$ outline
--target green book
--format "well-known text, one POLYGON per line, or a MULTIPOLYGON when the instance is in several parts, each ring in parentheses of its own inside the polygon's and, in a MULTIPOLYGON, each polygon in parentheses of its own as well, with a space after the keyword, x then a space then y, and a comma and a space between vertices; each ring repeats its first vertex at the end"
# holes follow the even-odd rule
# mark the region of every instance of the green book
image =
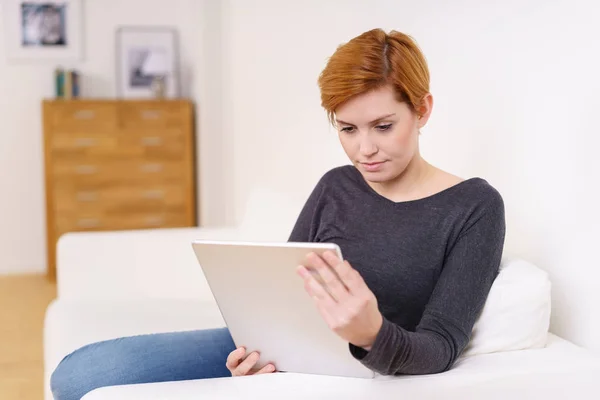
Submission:
POLYGON ((58 98, 63 98, 65 94, 65 73, 63 69, 59 68, 55 70, 55 96, 58 98))

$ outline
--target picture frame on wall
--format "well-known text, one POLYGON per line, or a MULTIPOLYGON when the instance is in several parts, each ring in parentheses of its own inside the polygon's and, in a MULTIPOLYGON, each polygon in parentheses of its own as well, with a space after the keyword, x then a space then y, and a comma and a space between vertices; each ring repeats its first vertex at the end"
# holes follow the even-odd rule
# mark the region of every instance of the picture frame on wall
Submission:
POLYGON ((83 27, 82 0, 3 0, 2 4, 4 23, 4 36, 6 53, 8 60, 19 61, 80 61, 83 57, 83 27))
POLYGON ((166 27, 122 27, 117 30, 116 39, 117 59, 117 94, 118 98, 135 99, 164 98, 176 98, 180 96, 178 65, 178 42, 177 33, 174 29, 166 27))

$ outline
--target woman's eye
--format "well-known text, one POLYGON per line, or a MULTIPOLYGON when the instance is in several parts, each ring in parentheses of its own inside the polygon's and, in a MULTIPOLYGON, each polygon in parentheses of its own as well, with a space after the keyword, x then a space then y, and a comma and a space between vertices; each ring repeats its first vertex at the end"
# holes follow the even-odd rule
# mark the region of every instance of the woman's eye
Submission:
POLYGON ((390 124, 382 125, 380 125, 376 126, 376 129, 380 131, 386 131, 390 129, 392 125, 391 122, 390 124))
POLYGON ((340 130, 343 132, 345 132, 350 133, 354 131, 354 128, 352 127, 344 127, 340 130))

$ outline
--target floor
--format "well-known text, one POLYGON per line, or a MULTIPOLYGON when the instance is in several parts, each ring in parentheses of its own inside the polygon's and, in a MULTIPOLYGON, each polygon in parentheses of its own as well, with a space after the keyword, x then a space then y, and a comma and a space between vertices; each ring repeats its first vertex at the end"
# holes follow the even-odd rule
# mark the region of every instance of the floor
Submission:
POLYGON ((42 328, 45 310, 50 301, 56 296, 56 286, 41 275, 26 275, 0 277, 0 400, 39 400, 43 398, 42 328))

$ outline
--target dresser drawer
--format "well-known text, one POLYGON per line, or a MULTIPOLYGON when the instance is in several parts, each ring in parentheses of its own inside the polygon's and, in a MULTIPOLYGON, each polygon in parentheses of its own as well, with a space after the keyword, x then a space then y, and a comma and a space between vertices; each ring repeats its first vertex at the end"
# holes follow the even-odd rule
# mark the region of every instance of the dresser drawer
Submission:
POLYGON ((182 162, 158 161, 107 161, 93 160, 87 161, 59 160, 54 163, 52 170, 56 185, 65 182, 70 182, 78 186, 85 185, 91 186, 108 184, 113 185, 126 183, 130 184, 142 182, 164 183, 181 181, 189 172, 186 168, 186 164, 182 162))
POLYGON ((156 211, 183 211, 186 204, 186 191, 183 185, 173 184, 119 185, 102 187, 87 187, 83 185, 79 187, 69 184, 57 184, 54 193, 54 206, 56 213, 67 213, 76 210, 88 212, 107 212, 156 211))
POLYGON ((172 104, 161 102, 155 102, 150 101, 146 102, 123 104, 119 110, 119 116, 120 126, 126 128, 138 128, 142 127, 149 128, 158 128, 179 127, 186 126, 189 122, 188 113, 188 109, 181 104, 177 103, 172 104))
POLYGON ((57 214, 56 219, 56 230, 58 235, 69 232, 84 231, 117 230, 159 228, 180 227, 189 226, 189 221, 185 214, 181 212, 146 212, 115 214, 111 214, 100 212, 87 212, 82 211, 75 213, 67 213, 57 214))
POLYGON ((76 129, 101 130, 112 129, 117 126, 117 107, 113 104, 91 103, 82 103, 75 101, 74 102, 56 103, 52 104, 52 110, 50 116, 50 121, 55 129, 65 129, 69 130, 76 129))
POLYGON ((117 132, 87 132, 83 131, 73 132, 58 132, 50 140, 50 150, 55 158, 82 159, 129 159, 133 158, 148 159, 178 159, 184 157, 186 146, 186 140, 181 130, 162 130, 154 132, 133 131, 117 132))
POLYGON ((117 135, 98 132, 79 132, 71 133, 62 131, 55 134, 50 140, 50 150, 55 158, 67 157, 71 158, 76 157, 105 157, 114 155, 119 149, 119 141, 117 135))
POLYGON ((120 136, 120 148, 129 154, 133 154, 145 159, 179 159, 184 157, 186 153, 187 143, 186 138, 181 130, 175 129, 167 129, 154 131, 150 130, 145 131, 125 132, 120 136))

